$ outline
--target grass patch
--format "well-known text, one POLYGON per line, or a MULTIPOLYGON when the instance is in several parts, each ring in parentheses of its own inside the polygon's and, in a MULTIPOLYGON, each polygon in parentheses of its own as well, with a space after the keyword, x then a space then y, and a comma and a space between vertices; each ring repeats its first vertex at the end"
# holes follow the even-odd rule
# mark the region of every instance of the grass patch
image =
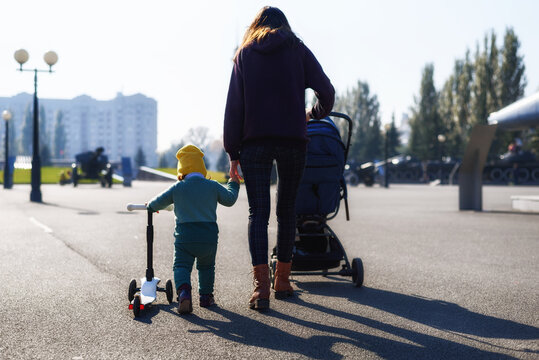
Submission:
MULTIPOLYGON (((212 171, 208 170, 207 173, 210 178, 217 181, 221 183, 226 183, 227 179, 224 172, 212 171)), ((157 168, 156 170, 168 173, 173 175, 177 175, 177 169, 175 168, 157 168)))
MULTIPOLYGON (((41 167, 41 184, 57 184, 59 181, 61 171, 66 171, 71 170, 71 167, 41 167)), ((31 184, 31 169, 15 169, 13 176, 13 184, 31 184)), ((98 183, 98 180, 82 179, 78 183, 98 183)), ((3 184, 3 168, 0 172, 0 184, 3 184)), ((114 179, 113 178, 113 184, 119 184, 122 183, 114 179)))
MULTIPOLYGON (((59 182, 60 172, 71 170, 71 167, 41 167, 41 184, 56 184, 59 182)), ((14 169, 13 182, 15 184, 31 184, 31 169, 14 169)), ((221 183, 226 183, 227 179, 224 172, 208 171, 208 174, 210 178, 221 183)), ((157 170, 176 175, 177 171, 175 168, 158 168, 157 170)), ((78 183, 98 183, 98 180, 81 179, 78 183)), ((3 168, 0 172, 0 184, 3 184, 3 168)), ((120 181, 113 179, 113 184, 120 184, 120 181)))

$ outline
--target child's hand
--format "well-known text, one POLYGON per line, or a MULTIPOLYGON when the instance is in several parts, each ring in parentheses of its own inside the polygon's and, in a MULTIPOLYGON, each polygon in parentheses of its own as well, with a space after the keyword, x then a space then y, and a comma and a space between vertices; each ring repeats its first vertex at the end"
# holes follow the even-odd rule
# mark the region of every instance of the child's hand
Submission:
POLYGON ((233 175, 235 176, 230 177, 230 180, 239 184, 241 183, 240 177, 236 174, 233 175))
POLYGON ((230 168, 229 175, 232 181, 238 182, 239 183, 242 178, 239 174, 238 166, 240 166, 239 160, 234 160, 230 161, 230 168))
MULTIPOLYGON (((148 202, 145 202, 145 205, 148 209, 148 202)), ((159 213, 159 211, 155 211, 153 212, 159 213)), ((152 211, 154 210, 152 209, 151 209, 152 211)))

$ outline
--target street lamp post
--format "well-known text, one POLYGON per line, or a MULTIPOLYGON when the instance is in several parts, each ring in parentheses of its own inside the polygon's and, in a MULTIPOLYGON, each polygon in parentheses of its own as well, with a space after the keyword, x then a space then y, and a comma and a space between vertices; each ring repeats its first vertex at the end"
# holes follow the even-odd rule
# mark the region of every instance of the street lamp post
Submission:
POLYGON ((446 140, 446 136, 442 134, 439 134, 437 137, 438 142, 439 146, 439 154, 440 158, 439 171, 439 178, 440 184, 443 184, 443 168, 442 170, 443 162, 443 149, 444 143, 446 140))
POLYGON ((29 69, 23 69, 23 64, 27 62, 29 56, 27 50, 21 49, 16 51, 14 55, 15 59, 20 64, 19 71, 34 71, 34 88, 33 111, 33 151, 31 177, 31 189, 30 200, 34 202, 42 202, 42 196, 40 188, 41 182, 41 163, 39 151, 39 112, 37 92, 37 72, 47 72, 52 73, 52 66, 57 63, 58 58, 57 54, 52 51, 45 53, 44 60, 49 66, 49 70, 29 69))
POLYGON ((390 126, 389 124, 385 124, 385 152, 384 173, 384 184, 385 188, 389 188, 389 169, 388 165, 389 159, 389 138, 390 126))
POLYGON ((8 110, 4 110, 2 114, 2 118, 4 119, 5 123, 5 158, 3 184, 4 189, 12 189, 12 178, 10 173, 9 160, 9 124, 8 124, 12 117, 12 113, 8 110))

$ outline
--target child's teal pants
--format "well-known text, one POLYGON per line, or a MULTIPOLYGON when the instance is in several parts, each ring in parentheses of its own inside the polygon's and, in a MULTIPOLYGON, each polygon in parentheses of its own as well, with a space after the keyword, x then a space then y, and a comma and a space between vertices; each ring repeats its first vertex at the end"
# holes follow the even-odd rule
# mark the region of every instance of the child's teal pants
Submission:
POLYGON ((180 285, 187 284, 191 285, 191 273, 195 258, 197 263, 196 267, 198 271, 199 281, 199 294, 213 294, 215 273, 215 261, 217 246, 217 242, 183 242, 175 241, 174 267, 173 267, 176 290, 180 285))

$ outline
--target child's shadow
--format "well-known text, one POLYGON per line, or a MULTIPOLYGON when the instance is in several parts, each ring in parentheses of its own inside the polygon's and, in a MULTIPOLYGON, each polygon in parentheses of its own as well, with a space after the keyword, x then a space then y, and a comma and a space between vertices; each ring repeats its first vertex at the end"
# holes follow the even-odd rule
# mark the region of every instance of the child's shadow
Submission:
MULTIPOLYGON (((162 303, 152 304, 150 306, 146 306, 144 310, 141 310, 139 316, 133 318, 133 320, 141 323, 148 324, 152 324, 152 318, 157 315, 160 311, 164 311, 168 313, 174 314, 178 314, 174 311, 178 304, 174 302, 170 304, 166 303, 162 303)), ((129 311, 132 313, 132 310, 129 311)))

